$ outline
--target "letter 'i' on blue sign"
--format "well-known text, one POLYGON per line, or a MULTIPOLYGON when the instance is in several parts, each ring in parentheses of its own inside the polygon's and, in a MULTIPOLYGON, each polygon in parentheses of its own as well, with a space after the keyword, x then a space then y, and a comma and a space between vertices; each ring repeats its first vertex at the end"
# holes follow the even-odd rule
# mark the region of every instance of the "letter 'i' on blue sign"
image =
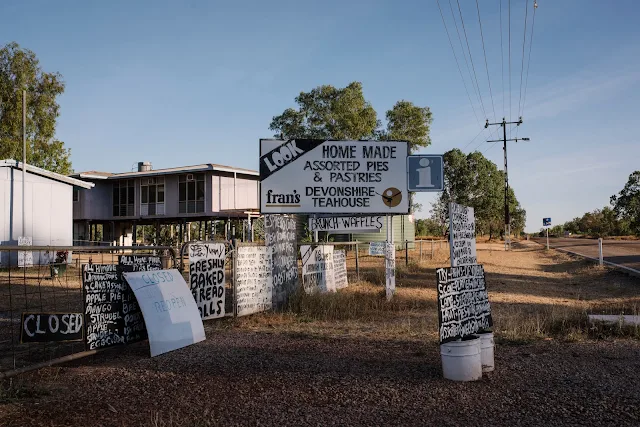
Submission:
POLYGON ((551 218, 543 218, 543 226, 551 226, 551 218))
POLYGON ((407 181, 408 191, 413 192, 438 192, 443 191, 444 176, 444 170, 443 155, 411 155, 407 157, 407 181))

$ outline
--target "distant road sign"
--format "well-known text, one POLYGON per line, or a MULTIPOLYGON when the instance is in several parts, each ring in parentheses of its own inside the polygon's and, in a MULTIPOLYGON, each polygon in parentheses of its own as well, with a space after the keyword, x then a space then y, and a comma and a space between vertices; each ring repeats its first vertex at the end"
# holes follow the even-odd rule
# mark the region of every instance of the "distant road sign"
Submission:
POLYGON ((439 192, 444 190, 444 170, 443 155, 411 155, 407 157, 407 179, 408 191, 413 192, 439 192))
POLYGON ((543 226, 551 226, 551 218, 543 218, 543 226))

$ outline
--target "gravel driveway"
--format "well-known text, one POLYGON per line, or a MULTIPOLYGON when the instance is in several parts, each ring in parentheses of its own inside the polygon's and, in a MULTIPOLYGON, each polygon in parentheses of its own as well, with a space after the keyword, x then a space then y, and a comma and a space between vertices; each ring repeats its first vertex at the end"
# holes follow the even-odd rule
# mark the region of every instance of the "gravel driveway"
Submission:
POLYGON ((318 338, 302 334, 258 333, 236 329, 218 330, 204 342, 151 359, 146 343, 139 343, 120 353, 103 354, 77 365, 43 370, 29 375, 29 380, 48 390, 47 395, 0 405, 0 425, 61 426, 71 425, 114 426, 276 425, 281 426, 371 425, 558 426, 563 425, 640 426, 640 342, 631 340, 565 343, 549 340, 526 345, 498 345, 496 349, 496 370, 475 383, 455 383, 443 379, 437 343, 353 338, 318 338))

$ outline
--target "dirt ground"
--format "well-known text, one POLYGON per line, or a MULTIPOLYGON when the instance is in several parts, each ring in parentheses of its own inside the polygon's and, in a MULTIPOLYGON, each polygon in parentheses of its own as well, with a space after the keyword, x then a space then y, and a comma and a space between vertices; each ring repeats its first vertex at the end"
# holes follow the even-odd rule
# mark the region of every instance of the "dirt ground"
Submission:
POLYGON ((397 294, 390 304, 383 299, 382 273, 364 268, 361 281, 334 295, 298 298, 291 313, 271 313, 205 323, 207 341, 150 359, 147 342, 107 351, 60 367, 47 368, 15 378, 11 384, 5 381, 0 397, 0 426, 91 426, 380 425, 559 425, 640 426, 640 344, 638 330, 619 328, 597 328, 586 323, 586 313, 637 313, 640 302, 639 280, 552 251, 548 253, 533 242, 519 242, 509 254, 502 251, 502 245, 479 244, 478 259, 485 267, 496 336, 495 371, 472 383, 457 383, 443 379, 437 337, 435 267, 448 265, 445 255, 421 263, 412 258, 408 268, 398 261, 397 294))

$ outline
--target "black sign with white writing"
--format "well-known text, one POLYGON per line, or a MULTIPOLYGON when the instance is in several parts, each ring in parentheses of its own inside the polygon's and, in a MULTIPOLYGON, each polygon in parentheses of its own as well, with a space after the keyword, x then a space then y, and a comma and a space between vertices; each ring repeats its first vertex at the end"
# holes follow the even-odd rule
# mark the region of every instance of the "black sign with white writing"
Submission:
MULTIPOLYGON (((127 284, 123 292, 123 307, 124 333, 127 343, 131 343, 144 340, 148 337, 143 315, 136 298, 131 288, 127 284)), ((120 273, 125 272, 153 271, 162 269, 162 263, 159 256, 147 255, 120 255, 119 260, 120 273)), ((120 275, 122 282, 126 284, 124 278, 120 275)))
POLYGON ((483 266, 477 264, 450 268, 440 268, 436 270, 438 303, 439 329, 440 342, 443 343, 463 338, 487 330, 493 326, 483 266))
POLYGON ((43 342, 82 341, 84 336, 83 319, 82 313, 36 313, 22 312, 20 343, 43 342))
POLYGON ((272 292, 273 300, 273 307, 278 309, 286 305, 290 296, 295 292, 299 285, 297 255, 296 222, 294 218, 277 215, 265 215, 265 235, 266 245, 271 251, 272 278, 273 288, 272 292))
POLYGON ((287 164, 322 144, 326 140, 300 139, 286 141, 281 145, 265 154, 260 157, 260 176, 261 180, 265 179, 275 172, 283 167, 287 164))

